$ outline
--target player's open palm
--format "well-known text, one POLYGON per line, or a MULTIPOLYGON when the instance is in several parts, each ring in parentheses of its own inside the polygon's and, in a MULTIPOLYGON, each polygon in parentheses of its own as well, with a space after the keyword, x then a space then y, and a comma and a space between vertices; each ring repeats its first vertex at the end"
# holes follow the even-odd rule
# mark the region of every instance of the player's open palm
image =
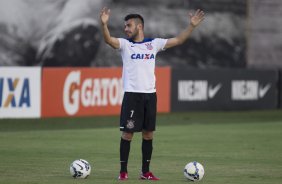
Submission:
POLYGON ((105 7, 101 10, 100 17, 102 25, 103 24, 107 24, 109 20, 110 14, 110 9, 109 9, 105 7))
POLYGON ((204 19, 204 12, 198 9, 194 14, 191 13, 189 14, 190 18, 190 24, 195 27, 199 25, 204 19))

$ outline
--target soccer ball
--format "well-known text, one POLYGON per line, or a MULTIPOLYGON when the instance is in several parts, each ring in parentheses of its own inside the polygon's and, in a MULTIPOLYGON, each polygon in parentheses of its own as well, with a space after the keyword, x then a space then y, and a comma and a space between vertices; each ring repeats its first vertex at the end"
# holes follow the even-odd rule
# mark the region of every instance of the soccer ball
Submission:
POLYGON ((72 176, 72 177, 77 178, 81 178, 85 179, 89 176, 91 171, 91 167, 89 163, 85 160, 81 159, 80 159, 73 161, 73 162, 70 166, 70 172, 72 176))
POLYGON ((187 164, 184 168, 184 174, 185 178, 186 178, 190 181, 199 181, 203 178, 204 174, 204 169, 203 165, 198 162, 194 161, 195 162, 191 162, 187 164))

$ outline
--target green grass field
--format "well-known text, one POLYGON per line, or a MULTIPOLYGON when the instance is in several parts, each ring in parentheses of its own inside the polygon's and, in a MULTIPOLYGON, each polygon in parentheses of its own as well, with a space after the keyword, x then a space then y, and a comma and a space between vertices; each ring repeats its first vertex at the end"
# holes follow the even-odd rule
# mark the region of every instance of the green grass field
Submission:
MULTIPOLYGON (((164 114, 158 115, 158 125, 155 134, 153 158, 151 164, 151 169, 161 180, 156 182, 164 184, 182 184, 187 183, 183 175, 183 169, 186 163, 195 160, 203 164, 205 168, 205 175, 200 184, 282 184, 282 111, 263 111, 247 112, 197 112, 164 114)), ((120 135, 117 116, 107 117, 66 118, 11 120, 0 120, 0 184, 46 184, 99 183, 103 184, 122 183, 117 181, 119 169, 119 147, 120 135), (85 180, 73 179, 69 173, 69 166, 72 161, 79 158, 83 158, 90 162, 92 169, 91 176, 85 180)), ((138 181, 141 163, 141 139, 140 134, 136 134, 132 143, 129 164, 129 180, 125 182, 129 184, 142 183, 151 181, 138 181)))

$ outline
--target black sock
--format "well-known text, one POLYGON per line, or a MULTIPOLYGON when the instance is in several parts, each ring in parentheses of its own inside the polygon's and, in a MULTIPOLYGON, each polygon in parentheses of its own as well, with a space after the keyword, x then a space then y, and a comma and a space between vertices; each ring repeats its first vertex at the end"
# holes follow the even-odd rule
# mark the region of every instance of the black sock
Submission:
POLYGON ((142 144, 142 172, 144 173, 149 172, 149 167, 151 159, 153 148, 152 144, 152 140, 147 140, 143 139, 142 144))
POLYGON ((120 172, 127 172, 127 166, 128 160, 130 149, 130 145, 131 141, 128 141, 121 138, 120 145, 120 165, 121 167, 120 172))

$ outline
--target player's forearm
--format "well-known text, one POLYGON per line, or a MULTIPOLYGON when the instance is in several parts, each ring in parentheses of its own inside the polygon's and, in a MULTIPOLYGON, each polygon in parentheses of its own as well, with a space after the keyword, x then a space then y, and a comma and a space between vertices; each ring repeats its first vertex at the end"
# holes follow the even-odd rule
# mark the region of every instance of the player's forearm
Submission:
POLYGON ((191 25, 189 25, 186 29, 179 34, 176 38, 178 42, 178 45, 181 45, 182 44, 189 38, 193 31, 195 27, 191 25))
POLYGON ((117 38, 111 36, 107 24, 102 24, 102 31, 104 39, 105 42, 113 48, 118 49, 120 47, 119 42, 117 38))
POLYGON ((107 24, 101 24, 102 30, 104 41, 108 44, 112 43, 111 42, 111 37, 107 24))

